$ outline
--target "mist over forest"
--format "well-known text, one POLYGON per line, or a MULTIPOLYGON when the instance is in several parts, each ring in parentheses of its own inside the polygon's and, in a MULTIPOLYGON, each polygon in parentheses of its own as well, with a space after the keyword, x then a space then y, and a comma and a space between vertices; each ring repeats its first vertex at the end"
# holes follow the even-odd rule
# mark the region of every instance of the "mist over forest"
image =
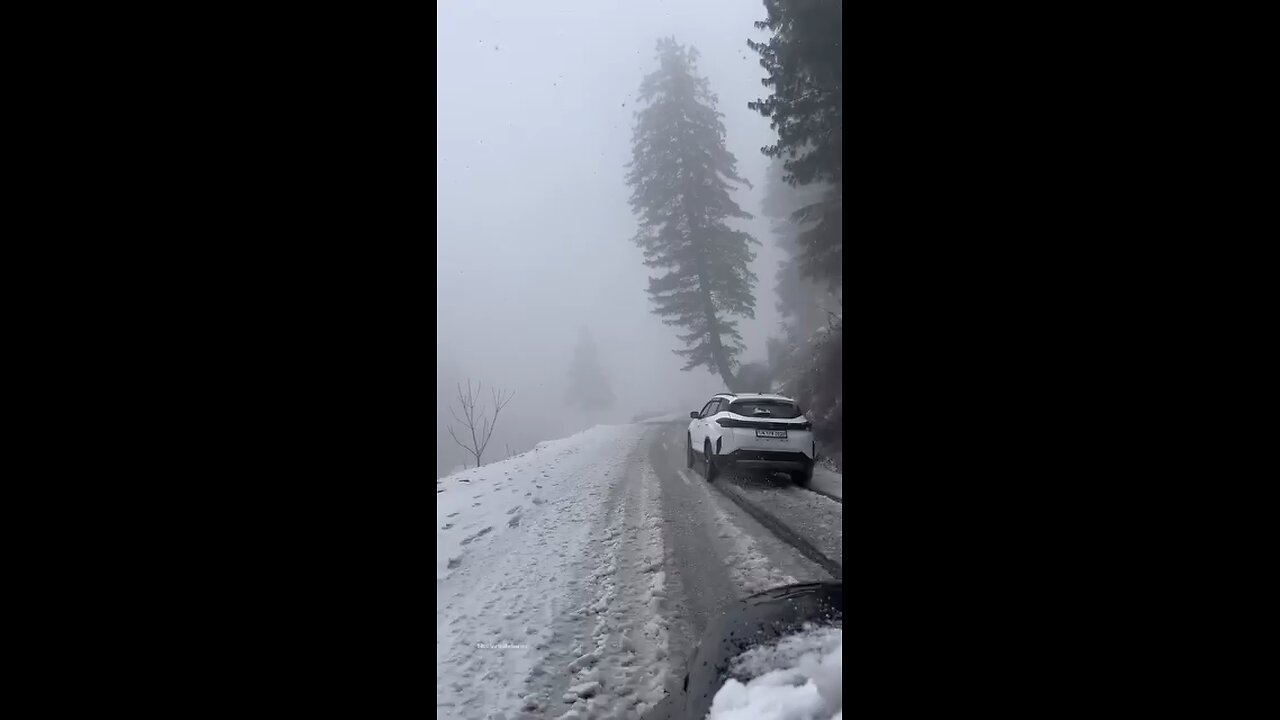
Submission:
POLYGON ((837 95, 816 105, 805 85, 821 74, 809 67, 801 79, 790 66, 762 67, 792 33, 820 34, 816 19, 789 19, 785 29, 755 26, 771 17, 773 3, 714 0, 692 3, 609 0, 562 0, 551 5, 509 2, 441 2, 437 4, 437 477, 474 463, 466 405, 474 401, 474 422, 483 436, 496 404, 502 406, 480 462, 489 463, 601 423, 626 423, 641 415, 696 411, 715 391, 786 392, 816 413, 815 432, 837 452, 840 429, 841 227, 839 48, 835 48, 837 95), (791 100, 774 94, 780 78, 791 100))

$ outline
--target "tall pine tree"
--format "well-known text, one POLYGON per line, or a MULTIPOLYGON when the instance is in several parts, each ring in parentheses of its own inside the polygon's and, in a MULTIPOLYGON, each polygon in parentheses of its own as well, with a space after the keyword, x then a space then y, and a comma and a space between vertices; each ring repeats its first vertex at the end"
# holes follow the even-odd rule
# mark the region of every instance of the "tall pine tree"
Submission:
POLYGON ((626 181, 632 188, 631 205, 640 223, 634 242, 643 249, 645 265, 667 271, 649 280, 648 293, 663 323, 687 330, 678 337, 687 347, 673 351, 687 359, 683 371, 702 366, 720 375, 730 390, 738 390, 735 372, 743 345, 734 316, 754 318, 754 275, 748 267, 755 256, 748 245, 759 242, 746 233, 728 228, 727 218, 751 218, 730 198, 731 181, 751 185, 736 173, 736 158, 725 148, 725 129, 716 106, 717 99, 696 69, 697 51, 668 38, 657 42, 658 69, 643 79, 638 97, 649 105, 639 112, 633 135, 633 155, 626 181))
POLYGON ((588 412, 597 412, 607 409, 613 405, 615 397, 600 366, 594 341, 588 330, 584 326, 580 332, 579 338, 569 376, 566 398, 567 403, 588 412))
POLYGON ((771 157, 785 157, 786 181, 793 186, 823 183, 830 185, 824 196, 794 212, 796 222, 813 224, 799 234, 801 269, 807 276, 827 280, 833 288, 842 284, 842 3, 838 0, 764 0, 767 18, 755 26, 772 31, 772 37, 762 44, 748 40, 748 45, 761 55, 761 66, 769 73, 763 84, 774 89, 771 96, 748 105, 770 119, 772 127, 778 131, 778 142, 761 150, 771 157))

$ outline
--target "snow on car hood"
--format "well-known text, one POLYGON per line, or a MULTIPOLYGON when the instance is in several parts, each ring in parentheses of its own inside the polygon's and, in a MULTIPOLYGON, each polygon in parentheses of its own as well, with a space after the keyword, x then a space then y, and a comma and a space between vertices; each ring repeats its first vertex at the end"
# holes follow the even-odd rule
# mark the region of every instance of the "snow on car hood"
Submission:
POLYGON ((783 637, 774 643, 749 649, 731 661, 730 676, 714 697, 708 720, 823 720, 842 717, 842 629, 807 624, 801 632, 783 637))

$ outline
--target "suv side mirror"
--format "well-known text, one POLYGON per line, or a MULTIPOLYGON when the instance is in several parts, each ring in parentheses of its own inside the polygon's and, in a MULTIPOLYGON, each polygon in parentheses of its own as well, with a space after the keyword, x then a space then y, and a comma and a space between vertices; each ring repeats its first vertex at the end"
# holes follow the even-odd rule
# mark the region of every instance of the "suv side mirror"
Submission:
POLYGON ((690 418, 695 419, 699 418, 700 412, 701 411, 691 411, 690 414, 690 418))

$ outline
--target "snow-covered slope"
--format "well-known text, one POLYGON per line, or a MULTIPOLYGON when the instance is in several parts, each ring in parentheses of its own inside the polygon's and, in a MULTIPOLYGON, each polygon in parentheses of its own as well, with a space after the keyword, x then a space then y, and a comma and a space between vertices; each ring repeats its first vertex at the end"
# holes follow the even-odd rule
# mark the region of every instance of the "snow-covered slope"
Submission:
POLYGON ((658 500, 660 485, 647 461, 646 425, 598 426, 568 438, 542 443, 526 454, 437 480, 437 716, 450 718, 587 717, 604 712, 632 718, 661 698, 668 675, 663 551, 658 500))
POLYGON ((842 475, 820 464, 814 467, 814 473, 810 484, 810 488, 835 498, 842 498, 842 475))
POLYGON ((471 555, 502 541, 524 521, 551 512, 580 489, 582 476, 589 471, 606 473, 619 459, 621 449, 638 438, 638 429, 628 426, 598 426, 566 438, 540 443, 532 450, 506 460, 463 471, 437 480, 437 581, 445 580, 471 555))

